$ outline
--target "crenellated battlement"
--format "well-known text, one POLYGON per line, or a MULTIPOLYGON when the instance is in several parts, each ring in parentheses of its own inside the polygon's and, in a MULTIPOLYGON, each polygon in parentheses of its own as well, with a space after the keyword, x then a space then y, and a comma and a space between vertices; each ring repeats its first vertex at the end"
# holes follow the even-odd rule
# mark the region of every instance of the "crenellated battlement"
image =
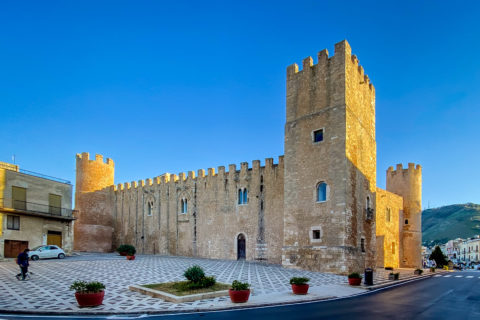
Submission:
POLYGON ((125 191, 139 188, 180 183, 186 183, 189 181, 197 181, 205 179, 214 179, 218 177, 222 177, 233 174, 246 174, 251 171, 255 174, 260 172, 262 170, 270 171, 280 166, 283 170, 284 160, 284 155, 278 157, 278 162, 274 164, 274 158, 265 158, 265 166, 260 166, 260 160, 253 160, 251 167, 248 162, 241 162, 239 171, 237 168, 237 164, 228 164, 228 171, 225 171, 225 166, 218 166, 216 171, 215 168, 201 169, 197 170, 197 176, 194 171, 182 172, 175 174, 165 173, 157 177, 144 179, 136 181, 121 183, 117 184, 113 188, 114 191, 125 191))
POLYGON ((307 57, 302 60, 302 70, 299 70, 299 66, 295 63, 287 67, 287 81, 293 80, 299 77, 305 77, 303 76, 312 77, 321 70, 318 69, 327 69, 331 68, 334 69, 339 66, 342 67, 347 62, 351 63, 355 68, 360 79, 360 83, 365 84, 371 90, 375 90, 368 76, 364 72, 363 67, 359 64, 359 60, 357 56, 351 54, 351 48, 347 41, 343 40, 335 45, 335 54, 330 57, 327 49, 324 49, 317 54, 317 64, 314 64, 313 58, 311 56, 307 57))
POLYGON ((76 154, 76 161, 79 162, 88 162, 90 163, 94 162, 98 163, 102 163, 106 165, 114 167, 114 162, 111 158, 107 158, 105 163, 103 155, 97 154, 95 155, 95 159, 90 159, 90 156, 88 152, 83 152, 80 154, 76 154))
POLYGON ((396 165, 396 169, 394 170, 393 166, 390 166, 387 170, 387 178, 390 177, 392 178, 400 174, 404 175, 402 176, 413 174, 413 175, 417 175, 422 173, 422 168, 419 164, 415 165, 414 163, 408 163, 408 167, 404 169, 402 164, 398 164, 396 165))
POLYGON ((347 104, 352 107, 356 104, 371 106, 374 113, 375 89, 369 78, 365 73, 363 67, 359 64, 359 60, 356 55, 352 55, 350 46, 345 39, 335 45, 335 51, 333 56, 329 56, 329 50, 325 49, 317 53, 317 63, 315 64, 313 58, 309 56, 302 61, 302 69, 300 70, 298 64, 293 64, 287 67, 287 123, 307 115, 316 113, 325 108, 347 104))

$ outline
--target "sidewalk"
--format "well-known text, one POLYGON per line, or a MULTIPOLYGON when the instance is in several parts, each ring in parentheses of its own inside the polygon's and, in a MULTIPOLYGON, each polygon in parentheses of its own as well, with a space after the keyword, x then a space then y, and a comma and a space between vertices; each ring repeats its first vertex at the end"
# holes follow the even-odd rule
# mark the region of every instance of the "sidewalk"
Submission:
MULTIPOLYGON (((129 261, 114 254, 88 254, 59 260, 43 260, 32 262, 30 269, 33 273, 32 280, 23 282, 15 279, 18 268, 13 261, 0 262, 0 312, 7 312, 62 314, 97 314, 136 313, 164 313, 235 308, 328 299, 335 297, 345 297, 366 292, 368 287, 352 287, 348 285, 347 277, 333 274, 287 269, 277 265, 243 261, 218 260, 152 255, 137 256, 136 260, 129 261), (184 270, 194 264, 201 265, 207 275, 214 275, 219 282, 230 283, 234 280, 249 282, 254 290, 247 304, 232 304, 228 296, 191 302, 175 304, 128 290, 128 285, 165 282, 184 280, 183 275, 184 270), (69 291, 70 284, 77 280, 102 281, 106 285, 104 305, 94 308, 78 308, 73 291, 69 291), (309 294, 305 296, 296 296, 291 293, 289 278, 303 276, 311 278, 309 294)), ((374 274, 374 283, 386 285, 400 281, 387 281, 389 271, 380 270, 374 274)), ((401 273, 400 280, 417 278, 410 269, 394 270, 401 273)))

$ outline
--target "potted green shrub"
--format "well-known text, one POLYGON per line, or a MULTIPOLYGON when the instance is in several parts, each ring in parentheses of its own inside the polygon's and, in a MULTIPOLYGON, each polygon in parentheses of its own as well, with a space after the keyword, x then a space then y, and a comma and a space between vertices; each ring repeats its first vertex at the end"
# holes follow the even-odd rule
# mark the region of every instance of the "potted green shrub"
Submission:
POLYGON ((126 256, 127 254, 128 249, 130 246, 131 245, 123 244, 119 246, 116 250, 121 256, 126 256))
POLYGON ((229 294, 230 298, 233 303, 244 303, 248 301, 250 294, 250 284, 245 282, 245 283, 236 280, 232 282, 231 290, 230 288, 229 290, 229 294))
POLYGON ((356 286, 360 285, 361 283, 362 278, 360 274, 356 272, 354 272, 348 275, 348 279, 349 285, 356 286))
POLYGON ((414 271, 415 276, 416 275, 421 275, 423 272, 423 270, 418 268, 414 271))
POLYGON ((134 260, 136 251, 135 247, 132 245, 126 244, 122 244, 124 245, 119 246, 116 251, 119 252, 120 255, 128 257, 127 258, 127 260, 134 260))
POLYGON ((309 285, 308 283, 310 279, 305 277, 293 277, 290 279, 290 283, 292 288, 293 293, 299 295, 305 295, 308 293, 309 285))
POLYGON ((389 280, 398 280, 399 278, 399 273, 393 273, 393 272, 389 274, 389 280))
POLYGON ((70 287, 70 290, 75 290, 75 297, 79 306, 82 307, 93 307, 101 305, 103 301, 104 297, 104 292, 105 286, 103 283, 95 281, 89 282, 76 280, 70 287))
POLYGON ((430 267, 430 272, 435 272, 435 267, 430 267))

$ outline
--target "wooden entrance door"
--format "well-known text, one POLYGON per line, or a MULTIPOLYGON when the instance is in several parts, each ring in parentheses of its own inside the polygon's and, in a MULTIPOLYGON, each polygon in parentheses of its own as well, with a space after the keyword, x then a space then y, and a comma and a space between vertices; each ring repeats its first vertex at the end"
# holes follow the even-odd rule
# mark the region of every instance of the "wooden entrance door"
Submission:
POLYGON ((28 241, 7 240, 5 240, 4 245, 4 257, 7 258, 16 258, 20 252, 21 252, 25 249, 28 248, 28 241))
POLYGON ((237 260, 239 260, 246 259, 246 242, 245 237, 243 234, 239 234, 237 238, 237 260))
POLYGON ((47 245, 55 245, 59 247, 62 247, 62 234, 61 232, 53 231, 48 231, 47 236, 47 245))

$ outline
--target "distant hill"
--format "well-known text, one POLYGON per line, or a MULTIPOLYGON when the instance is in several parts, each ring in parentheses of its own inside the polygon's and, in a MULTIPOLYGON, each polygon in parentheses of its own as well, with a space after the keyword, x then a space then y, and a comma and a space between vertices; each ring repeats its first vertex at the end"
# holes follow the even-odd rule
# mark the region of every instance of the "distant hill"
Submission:
POLYGON ((451 239, 472 237, 476 235, 480 234, 480 205, 471 203, 460 204, 445 206, 437 208, 424 210, 422 213, 422 240, 424 244, 428 244, 432 241, 436 243, 444 243, 451 239))

